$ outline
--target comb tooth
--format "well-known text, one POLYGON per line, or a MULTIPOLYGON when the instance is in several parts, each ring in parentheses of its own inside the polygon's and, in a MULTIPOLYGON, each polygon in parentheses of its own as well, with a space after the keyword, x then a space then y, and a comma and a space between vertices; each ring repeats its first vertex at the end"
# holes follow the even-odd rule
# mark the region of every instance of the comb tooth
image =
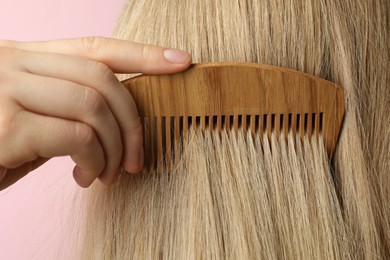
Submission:
POLYGON ((238 115, 234 115, 233 118, 233 124, 234 132, 236 133, 238 132, 239 124, 239 117, 238 115))
POLYGON ((286 124, 285 133, 286 138, 288 134, 292 127, 292 113, 290 113, 287 115, 288 117, 285 121, 286 124))
POLYGON ((167 117, 165 123, 165 162, 164 160, 165 165, 165 169, 168 170, 170 169, 171 161, 171 153, 172 153, 171 149, 172 139, 171 141, 172 132, 171 134, 172 119, 173 121, 172 117, 167 117))
POLYGON ((273 125, 272 129, 273 128, 277 134, 278 135, 280 135, 281 131, 281 118, 280 114, 273 114, 272 117, 273 125))
POLYGON ((311 128, 312 122, 312 117, 309 115, 311 114, 305 113, 305 133, 309 136, 307 137, 311 137, 312 132, 311 128))
POLYGON ((297 120, 298 122, 299 135, 302 141, 304 137, 304 130, 305 132, 304 126, 304 122, 305 120, 303 115, 302 114, 298 114, 297 120))
POLYGON ((189 120, 193 119, 192 118, 187 116, 184 116, 183 119, 183 138, 184 140, 182 141, 186 142, 188 135, 189 126, 188 124, 189 120))
POLYGON ((210 130, 210 132, 213 132, 215 127, 214 124, 214 120, 217 118, 214 116, 209 116, 208 119, 208 126, 210 130))
POLYGON ((256 116, 256 129, 260 134, 262 137, 266 132, 267 116, 265 115, 258 115, 260 116, 256 116))
POLYGON ((317 113, 314 113, 313 116, 313 132, 315 133, 316 137, 317 139, 319 135, 319 117, 317 113))
POLYGON ((171 116, 171 164, 172 166, 175 162, 176 147, 178 142, 180 142, 180 138, 178 135, 179 131, 177 129, 177 124, 178 118, 177 116, 173 116, 172 118, 171 116))
POLYGON ((222 128, 222 117, 223 116, 219 115, 217 117, 217 122, 216 126, 218 130, 219 134, 221 134, 222 128))
POLYGON ((227 132, 230 132, 231 124, 231 118, 230 116, 226 116, 225 119, 225 128, 227 132))
POLYGON ((161 146, 162 150, 161 157, 162 170, 163 172, 164 168, 166 157, 166 140, 167 142, 166 136, 167 132, 166 129, 167 121, 169 117, 162 116, 161 119, 161 134, 160 132, 161 138, 161 146))
POLYGON ((222 125, 222 129, 223 129, 227 132, 228 132, 227 125, 231 125, 229 123, 229 119, 228 117, 230 116, 223 116, 221 117, 222 121, 221 123, 222 125))
POLYGON ((250 129, 252 136, 254 136, 256 132, 256 123, 255 125, 256 120, 256 116, 254 115, 250 115, 250 121, 249 123, 250 129))
POLYGON ((297 135, 297 115, 295 113, 291 113, 291 121, 290 121, 291 123, 290 128, 292 132, 294 137, 297 135))
POLYGON ((148 117, 144 117, 145 133, 144 146, 145 152, 144 150, 145 156, 145 162, 148 169, 151 165, 151 144, 150 127, 151 129, 150 122, 150 118, 148 117))
POLYGON ((180 151, 181 135, 181 131, 182 131, 181 127, 182 117, 177 116, 175 117, 174 118, 174 145, 173 150, 174 148, 173 160, 174 158, 174 164, 177 165, 178 163, 180 151))
POLYGON ((248 116, 246 115, 242 115, 241 123, 242 131, 243 133, 247 133, 248 120, 248 116))
POLYGON ((323 119, 324 113, 321 112, 320 114, 319 123, 319 131, 318 129, 319 133, 322 133, 323 129, 323 119))
POLYGON ((313 135, 315 135, 315 113, 312 113, 310 114, 309 115, 311 119, 310 124, 311 133, 311 137, 313 135))
POLYGON ((285 114, 281 114, 282 120, 282 126, 281 126, 283 131, 283 135, 286 139, 287 138, 289 127, 289 119, 288 115, 286 116, 285 114))
POLYGON ((200 128, 203 134, 205 132, 206 126, 206 120, 205 116, 201 116, 200 119, 200 128))
MULTIPOLYGON (((143 133, 144 131, 143 138, 143 143, 144 155, 148 155, 149 153, 149 133, 148 128, 149 130, 148 118, 143 116, 141 116, 141 120, 143 128, 143 133)), ((149 156, 144 156, 145 160, 144 165, 148 167, 150 164, 149 160, 149 156)))
POLYGON ((177 116, 173 118, 174 120, 173 125, 174 135, 174 139, 176 144, 180 142, 180 124, 179 117, 177 116))
POLYGON ((157 117, 156 120, 157 130, 156 134, 157 148, 157 155, 155 159, 156 159, 157 167, 157 171, 160 172, 162 171, 163 156, 162 139, 162 119, 161 117, 157 117))
POLYGON ((149 162, 151 167, 155 167, 155 131, 154 133, 155 125, 155 118, 153 117, 149 117, 149 149, 148 158, 149 156, 150 160, 149 162))
POLYGON ((272 125, 272 114, 271 117, 268 113, 266 116, 266 127, 265 125, 267 134, 269 140, 271 141, 272 125))

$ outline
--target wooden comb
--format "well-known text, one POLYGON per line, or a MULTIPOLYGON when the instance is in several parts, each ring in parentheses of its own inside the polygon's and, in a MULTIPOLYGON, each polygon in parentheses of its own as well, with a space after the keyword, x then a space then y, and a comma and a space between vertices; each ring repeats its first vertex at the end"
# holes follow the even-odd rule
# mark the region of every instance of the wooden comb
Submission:
POLYGON ((219 131, 223 129, 237 131, 240 127, 244 131, 262 135, 266 132, 269 137, 272 131, 285 135, 290 131, 301 136, 322 135, 329 158, 333 155, 342 123, 344 112, 344 90, 336 84, 308 74, 283 68, 257 64, 243 63, 203 63, 193 65, 187 70, 181 73, 169 75, 143 75, 126 80, 122 82, 131 93, 135 101, 143 124, 144 132, 145 169, 167 169, 180 155, 176 154, 174 147, 186 138, 191 127, 198 127, 202 130, 219 131))

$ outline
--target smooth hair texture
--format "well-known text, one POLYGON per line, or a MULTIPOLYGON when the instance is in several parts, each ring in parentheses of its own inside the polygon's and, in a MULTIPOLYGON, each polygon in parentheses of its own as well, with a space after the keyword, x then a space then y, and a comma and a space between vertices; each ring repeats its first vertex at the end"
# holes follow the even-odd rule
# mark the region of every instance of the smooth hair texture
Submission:
POLYGON ((374 259, 390 259, 390 149, 390 92, 389 88, 390 22, 390 2, 386 0, 332 0, 328 1, 294 0, 196 0, 192 1, 172 0, 129 0, 122 12, 114 35, 119 38, 182 49, 192 53, 194 62, 234 61, 262 63, 294 69, 327 79, 343 86, 348 96, 345 119, 337 150, 332 162, 328 160, 321 140, 305 137, 304 143, 290 133, 286 140, 272 134, 271 140, 263 136, 255 136, 241 131, 236 135, 223 131, 222 137, 209 131, 203 134, 195 128, 183 144, 183 159, 167 173, 135 175, 122 174, 114 186, 107 188, 98 183, 82 194, 83 209, 81 214, 84 218, 80 254, 81 259, 374 259))

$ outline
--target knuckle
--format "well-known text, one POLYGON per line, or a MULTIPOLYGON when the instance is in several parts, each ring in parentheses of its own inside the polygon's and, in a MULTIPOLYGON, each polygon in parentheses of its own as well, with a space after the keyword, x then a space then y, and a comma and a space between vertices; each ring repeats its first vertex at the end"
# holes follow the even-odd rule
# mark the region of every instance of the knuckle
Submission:
POLYGON ((106 104, 103 97, 96 90, 88 88, 85 88, 82 102, 83 102, 84 113, 88 114, 89 115, 96 115, 100 114, 106 110, 106 104))
POLYGON ((81 38, 81 43, 83 48, 88 52, 92 54, 94 54, 99 53, 105 44, 106 40, 102 37, 84 37, 86 38, 81 38))
POLYGON ((1 56, 0 62, 4 65, 8 65, 6 66, 0 66, 0 67, 2 70, 8 67, 12 64, 14 63, 15 59, 19 58, 18 54, 21 52, 21 51, 14 48, 15 47, 7 46, 0 46, 0 58, 1 56))
POLYGON ((133 122, 132 129, 132 138, 133 144, 138 145, 136 146, 141 146, 143 143, 143 128, 140 117, 139 117, 133 122))
POLYGON ((17 45, 15 41, 9 40, 0 40, 0 46, 3 47, 12 48, 16 48, 16 44, 17 45))
MULTIPOLYGON (((0 91, 2 96, 7 88, 7 84, 8 86, 10 82, 9 77, 10 79, 10 73, 8 73, 1 68, 0 69, 0 91)), ((2 55, 0 51, 0 56, 2 55)))
POLYGON ((112 71, 108 66, 101 62, 94 62, 94 70, 98 78, 99 77, 104 82, 110 83, 118 81, 115 75, 112 71))
POLYGON ((17 114, 10 115, 0 114, 0 152, 1 156, 0 161, 0 165, 1 165, 7 168, 14 168, 19 166, 26 162, 35 160, 38 156, 34 149, 28 141, 26 133, 22 130, 20 117, 18 118, 17 114))
POLYGON ((94 63, 96 73, 100 74, 104 74, 112 72, 111 71, 108 66, 101 62, 98 61, 94 63))
MULTIPOLYGON (((15 86, 20 85, 22 80, 21 79, 22 74, 18 72, 20 71, 14 71, 11 64, 12 56, 11 58, 10 56, 8 65, 9 67, 5 66, 1 66, 1 61, 0 64, 0 94, 1 102, 5 100, 11 100, 15 95, 15 86)), ((1 56, 2 55, 0 51, 0 58, 1 56)))
POLYGON ((14 122, 12 118, 8 116, 1 113, 0 116, 0 144, 3 144, 12 140, 14 135, 15 135, 16 131, 15 132, 14 122))
POLYGON ((146 62, 147 61, 148 61, 151 56, 152 51, 152 47, 148 45, 144 44, 141 47, 141 53, 142 61, 146 62))
POLYGON ((75 141, 83 147, 89 148, 93 146, 96 140, 96 137, 94 132, 92 128, 89 126, 85 124, 81 123, 77 123, 75 129, 75 141))

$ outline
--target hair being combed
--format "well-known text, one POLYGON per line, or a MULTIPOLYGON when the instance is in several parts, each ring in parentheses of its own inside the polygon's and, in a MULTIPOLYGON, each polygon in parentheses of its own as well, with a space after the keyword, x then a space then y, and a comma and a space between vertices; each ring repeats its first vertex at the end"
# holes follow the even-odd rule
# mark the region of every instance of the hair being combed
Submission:
POLYGON ((85 194, 86 211, 81 259, 327 259, 390 259, 390 149, 390 108, 389 71, 390 39, 390 3, 386 0, 369 1, 359 0, 304 1, 298 0, 222 0, 208 1, 204 0, 184 1, 138 0, 128 2, 122 12, 115 34, 118 38, 188 50, 192 54, 194 62, 225 61, 253 62, 285 67, 305 72, 336 82, 344 87, 348 96, 345 120, 333 162, 329 163, 321 140, 308 137, 302 142, 291 133, 286 140, 273 134, 271 138, 240 132, 237 136, 223 132, 221 137, 209 131, 203 134, 193 129, 184 145, 183 159, 168 174, 122 175, 114 187, 107 188, 97 183, 85 194))

